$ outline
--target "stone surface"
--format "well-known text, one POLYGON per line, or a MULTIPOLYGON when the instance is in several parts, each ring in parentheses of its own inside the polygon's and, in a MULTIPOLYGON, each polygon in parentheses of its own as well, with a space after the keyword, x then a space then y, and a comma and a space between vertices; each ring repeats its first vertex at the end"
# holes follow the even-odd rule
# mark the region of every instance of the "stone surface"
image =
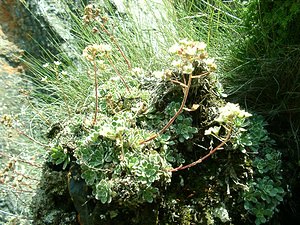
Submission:
MULTIPOLYGON (((40 54, 42 48, 55 52, 54 42, 60 42, 70 39, 69 17, 66 10, 67 4, 59 0, 29 0, 25 1, 15 0, 1 0, 0 5, 0 18, 2 30, 6 35, 8 40, 13 42, 22 49, 27 51, 31 54, 36 55, 40 54)), ((71 1, 67 1, 71 9, 75 11, 80 7, 79 0, 75 0, 71 1)))
MULTIPOLYGON (((37 185, 39 175, 37 167, 27 164, 33 162, 38 165, 38 161, 33 158, 37 157, 36 152, 37 146, 27 140, 14 130, 0 125, 0 225, 10 220, 10 224, 24 224, 22 225, 32 224, 29 217, 29 210, 28 205, 34 192, 35 185, 37 185)), ((1 1, 0 2, 0 118, 7 114, 21 117, 30 112, 23 95, 20 94, 20 90, 28 88, 28 82, 23 79, 24 74, 24 70, 21 64, 21 58, 24 52, 20 47, 22 44, 22 38, 16 35, 21 35, 19 28, 20 24, 13 13, 9 9, 15 8, 15 14, 23 10, 18 8, 20 5, 19 1, 1 1)))
MULTIPOLYGON (((35 113, 28 105, 26 99, 22 93, 25 90, 31 89, 27 79, 24 79, 25 73, 21 59, 26 52, 37 57, 43 54, 42 48, 46 49, 56 54, 56 46, 53 42, 63 43, 72 41, 70 29, 70 17, 66 10, 69 9, 75 12, 81 12, 82 7, 81 2, 88 3, 94 1, 89 1, 71 0, 67 1, 68 5, 63 1, 59 0, 0 0, 0 118, 6 114, 18 116, 26 121, 26 115, 35 113)), ((32 220, 32 215, 29 211, 29 206, 36 191, 42 169, 40 165, 43 158, 41 152, 41 147, 29 141, 17 131, 0 126, 0 224, 21 224, 26 225, 33 224, 37 224, 36 219, 32 220)), ((157 24, 157 20, 166 20, 165 15, 153 14, 157 16, 150 18, 147 12, 149 6, 144 4, 142 0, 123 1, 111 0, 120 14, 128 13, 127 9, 130 8, 135 20, 145 31, 145 35, 153 37, 153 45, 159 54, 158 42, 163 40, 156 34, 157 24)), ((49 185, 42 182, 33 201, 39 204, 44 204, 48 213, 47 215, 42 215, 43 219, 38 222, 41 224, 59 224, 63 225, 76 223, 76 214, 73 208, 64 216, 65 220, 61 219, 61 211, 50 207, 47 197, 59 197, 59 195, 48 196, 45 188, 49 185)), ((163 6, 156 0, 152 10, 156 11, 163 6)), ((24 127, 25 130, 29 130, 29 127, 24 127)), ((32 121, 27 121, 30 126, 32 121)), ((36 207, 36 213, 40 209, 36 207)), ((82 214, 82 220, 85 218, 82 214)), ((66 184, 62 187, 66 188, 66 184)))

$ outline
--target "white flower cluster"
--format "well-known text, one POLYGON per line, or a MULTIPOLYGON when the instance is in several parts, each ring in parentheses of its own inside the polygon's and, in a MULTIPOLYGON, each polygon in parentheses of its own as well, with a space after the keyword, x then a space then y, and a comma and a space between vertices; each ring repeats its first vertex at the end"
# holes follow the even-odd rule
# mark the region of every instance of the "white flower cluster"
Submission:
POLYGON ((214 120, 220 123, 227 122, 231 121, 236 118, 241 118, 239 119, 246 118, 251 116, 253 115, 243 110, 241 110, 238 104, 236 104, 228 102, 225 106, 220 108, 219 111, 219 116, 214 120))
POLYGON ((83 51, 83 52, 82 56, 86 58, 89 61, 93 61, 95 60, 97 56, 102 57, 108 53, 111 52, 112 49, 110 45, 106 44, 95 44, 91 45, 88 45, 83 51))
POLYGON ((190 41, 186 39, 184 39, 179 41, 179 43, 174 44, 169 50, 170 53, 180 57, 172 61, 172 66, 175 67, 183 72, 183 73, 188 74, 192 73, 195 68, 193 63, 196 61, 200 61, 204 62, 207 66, 208 71, 215 71, 217 67, 212 58, 208 58, 208 55, 206 51, 206 47, 207 45, 203 42, 194 41, 190 41))
POLYGON ((89 23, 95 20, 98 20, 99 14, 100 16, 100 11, 96 6, 92 4, 88 4, 85 8, 84 10, 84 14, 83 18, 82 18, 85 23, 89 23))
MULTIPOLYGON (((237 131, 242 132, 246 130, 237 123, 237 119, 244 119, 249 117, 253 115, 241 109, 240 108, 238 104, 236 104, 228 102, 225 106, 220 108, 219 111, 219 116, 214 120, 217 122, 224 125, 225 124, 231 124, 231 126, 235 126, 239 130, 237 131)), ((205 135, 211 135, 218 138, 221 127, 222 126, 215 126, 213 127, 208 128, 210 129, 205 130, 205 135)))

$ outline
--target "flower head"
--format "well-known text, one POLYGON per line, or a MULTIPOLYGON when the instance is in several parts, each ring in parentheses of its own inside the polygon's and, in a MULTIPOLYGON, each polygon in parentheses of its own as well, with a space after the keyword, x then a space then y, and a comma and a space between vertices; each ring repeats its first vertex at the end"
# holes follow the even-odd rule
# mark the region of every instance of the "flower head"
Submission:
POLYGON ((41 66, 45 68, 49 67, 49 63, 46 63, 41 66))
POLYGON ((133 76, 141 76, 141 77, 145 76, 145 72, 143 68, 135 67, 134 69, 133 67, 131 71, 130 71, 133 76))
POLYGON ((88 45, 83 51, 83 52, 82 56, 86 58, 89 61, 94 61, 97 56, 104 56, 104 55, 109 53, 112 49, 110 45, 106 44, 94 44, 92 45, 88 45))
POLYGON ((220 126, 215 126, 213 127, 209 127, 209 129, 205 130, 205 133, 203 134, 208 135, 217 135, 218 137, 219 133, 219 132, 221 128, 220 126))
POLYGON ((165 75, 164 71, 154 71, 153 74, 153 76, 159 79, 165 79, 165 75))
POLYGON ((184 66, 183 65, 183 69, 182 72, 186 74, 191 74, 193 72, 194 68, 192 64, 190 64, 192 63, 188 64, 184 66))
POLYGON ((61 62, 59 61, 54 61, 54 64, 57 66, 61 65, 61 62))
POLYGON ((195 56, 197 53, 197 48, 194 46, 187 46, 184 52, 185 54, 191 56, 195 56))
POLYGON ((85 8, 84 10, 84 14, 83 18, 82 18, 85 23, 89 23, 95 20, 99 17, 100 12, 101 11, 92 4, 88 4, 85 8))
POLYGON ((213 58, 208 58, 203 60, 206 64, 209 70, 211 71, 215 71, 217 69, 217 65, 215 63, 213 58))
POLYGON ((215 121, 220 122, 226 122, 231 121, 236 118, 246 118, 251 116, 253 115, 243 110, 241 110, 238 104, 235 104, 228 102, 225 106, 219 109, 220 114, 219 115, 215 120, 215 121))
POLYGON ((182 50, 182 46, 177 43, 175 44, 174 45, 170 47, 169 52, 173 54, 180 54, 178 53, 182 52, 183 48, 182 50))
POLYGON ((195 42, 195 47, 200 51, 204 51, 207 45, 203 42, 195 42))
POLYGON ((180 68, 183 64, 182 60, 180 59, 172 61, 171 65, 175 67, 180 68))

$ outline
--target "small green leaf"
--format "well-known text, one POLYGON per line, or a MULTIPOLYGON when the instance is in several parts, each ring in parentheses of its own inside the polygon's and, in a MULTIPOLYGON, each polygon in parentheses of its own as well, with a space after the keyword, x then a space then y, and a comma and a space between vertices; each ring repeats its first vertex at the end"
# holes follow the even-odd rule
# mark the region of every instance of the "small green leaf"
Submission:
POLYGON ((179 142, 183 143, 185 140, 183 137, 179 137, 179 142))
POLYGON ((63 166, 63 170, 65 170, 70 161, 70 156, 69 158, 68 154, 64 162, 63 166))
POLYGON ((110 203, 112 199, 110 193, 111 195, 111 190, 109 185, 107 181, 103 179, 96 185, 96 192, 95 197, 96 199, 101 201, 102 204, 109 203, 110 203))
POLYGON ((188 140, 188 139, 192 137, 194 135, 189 135, 188 133, 184 133, 183 135, 184 139, 188 140))
POLYGON ((83 172, 81 176, 85 181, 87 185, 93 185, 97 177, 97 175, 95 171, 89 170, 87 170, 83 172))
POLYGON ((146 191, 143 192, 143 197, 148 203, 152 203, 153 201, 153 196, 151 192, 146 190, 146 191))

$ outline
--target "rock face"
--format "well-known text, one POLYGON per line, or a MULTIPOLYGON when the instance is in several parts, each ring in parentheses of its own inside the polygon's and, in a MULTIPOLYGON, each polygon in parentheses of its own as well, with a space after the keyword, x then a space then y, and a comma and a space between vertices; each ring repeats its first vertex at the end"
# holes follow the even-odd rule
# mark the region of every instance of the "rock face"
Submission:
POLYGON ((116 5, 117 12, 123 14, 130 14, 134 23, 144 31, 142 35, 144 35, 145 39, 150 39, 152 45, 156 54, 161 54, 161 44, 166 42, 162 33, 165 28, 161 27, 161 24, 168 24, 168 32, 174 31, 173 32, 175 36, 176 31, 174 26, 168 22, 168 11, 171 7, 169 6, 167 2, 159 0, 146 1, 144 0, 128 0, 130 1, 122 0, 111 0, 112 4, 116 5))
POLYGON ((68 195, 67 172, 61 172, 53 170, 53 168, 50 169, 47 165, 44 165, 43 174, 43 178, 42 178, 31 205, 31 209, 33 216, 33 220, 35 225, 77 225, 76 212, 72 203, 68 195))
MULTIPOLYGON (((7 115, 18 116, 20 120, 27 123, 25 117, 29 114, 34 114, 29 110, 25 95, 20 94, 20 90, 26 90, 30 89, 30 85, 27 79, 24 80, 25 72, 22 66, 21 59, 25 51, 37 56, 40 51, 36 41, 45 48, 51 47, 51 43, 47 41, 46 34, 51 31, 50 26, 45 19, 41 24, 19 0, 1 0, 0 3, 0 119, 7 115)), ((39 147, 22 136, 16 131, 0 125, 0 224, 4 224, 7 222, 10 224, 22 224, 27 225, 32 224, 29 211, 29 204, 34 193, 40 177, 41 171, 38 160, 33 159, 42 152, 38 152, 39 147)), ((24 130, 28 129, 25 125, 24 130)))
MULTIPOLYGON (((21 75, 24 75, 24 71, 20 64, 20 58, 24 52, 20 48, 15 45, 13 41, 13 37, 10 32, 4 34, 2 27, 7 31, 10 29, 13 24, 9 19, 4 21, 8 23, 3 23, 4 14, 1 6, 0 13, 0 92, 0 118, 7 114, 19 115, 23 105, 22 100, 18 90, 25 86, 21 75)), ((17 156, 21 153, 18 149, 23 141, 16 132, 13 132, 0 125, 0 224, 4 224, 10 217, 15 217, 15 215, 27 215, 28 210, 20 206, 22 205, 18 198, 19 197, 27 200, 29 196, 24 193, 19 195, 17 188, 14 186, 17 178, 13 176, 18 172, 20 172, 20 168, 24 165, 18 165, 16 169, 15 162, 11 156, 13 155, 17 156)))
POLYGON ((36 38, 38 42, 47 47, 47 43, 45 39, 43 34, 47 31, 38 22, 25 6, 22 3, 22 1, 14 0, 2 0, 0 7, 1 12, 0 16, 1 24, 3 32, 7 35, 8 39, 13 41, 17 45, 21 48, 28 51, 32 53, 39 49, 32 38, 36 38))
MULTIPOLYGON (((0 5, 0 19, 3 32, 7 35, 9 39, 13 39, 13 42, 22 49, 36 56, 41 53, 42 48, 49 50, 55 53, 57 47, 52 45, 55 42, 62 43, 72 40, 70 22, 71 18, 68 12, 70 10, 75 13, 82 13, 82 3, 87 4, 95 2, 98 4, 104 4, 103 1, 81 0, 59 1, 61 0, 1 0, 0 5)), ((163 37, 155 31, 161 27, 158 27, 159 21, 167 21, 167 6, 159 0, 151 1, 151 4, 142 0, 132 0, 128 1, 120 0, 111 0, 111 4, 115 6, 117 13, 122 14, 130 13, 137 24, 139 24, 142 29, 146 31, 147 35, 151 34, 152 38, 152 43, 157 52, 159 51, 158 42, 163 42, 163 37)), ((170 25, 169 29, 174 29, 170 25)))
MULTIPOLYGON (((25 1, 15 0, 1 0, 0 7, 0 18, 2 29, 9 39, 14 41, 16 45, 34 55, 37 55, 41 53, 41 47, 50 50, 55 51, 53 44, 55 42, 60 42, 69 40, 71 38, 68 25, 69 18, 66 9, 67 4, 63 1, 53 0, 29 0, 25 1)), ((80 9, 81 5, 80 0, 74 0, 72 1, 67 1, 70 9, 74 11, 80 9)))

